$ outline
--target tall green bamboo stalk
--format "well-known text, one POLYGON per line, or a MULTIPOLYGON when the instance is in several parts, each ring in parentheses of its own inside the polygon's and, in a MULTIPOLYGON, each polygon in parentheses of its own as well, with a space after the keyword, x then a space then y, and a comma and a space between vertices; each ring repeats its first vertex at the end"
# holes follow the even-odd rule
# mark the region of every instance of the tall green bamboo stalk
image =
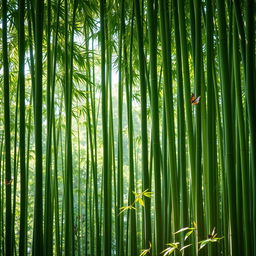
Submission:
POLYGON ((21 0, 19 3, 19 73, 20 99, 19 104, 20 102, 20 109, 19 107, 20 113, 20 144, 19 142, 20 150, 20 185, 21 183, 20 210, 21 213, 20 218, 20 231, 19 252, 22 256, 27 254, 27 242, 26 238, 27 234, 26 235, 27 227, 27 211, 26 206, 27 188, 26 190, 27 185, 26 164, 25 132, 25 76, 24 72, 25 64, 24 65, 25 59, 25 34, 24 27, 25 5, 25 0, 21 0))
MULTIPOLYGON (((12 218, 12 237, 16 236, 15 235, 15 225, 16 207, 16 200, 15 200, 17 192, 17 161, 18 155, 17 144, 17 140, 18 120, 18 110, 19 100, 16 103, 15 111, 14 132, 14 143, 13 169, 13 196, 12 213, 13 211, 12 218)), ((15 252, 16 248, 15 243, 15 239, 12 239, 12 251, 15 252)), ((19 99, 19 90, 19 86, 17 86, 16 91, 16 98, 19 99)))
POLYGON ((188 136, 188 144, 190 160, 191 178, 193 184, 193 180, 195 180, 195 156, 194 147, 193 136, 192 115, 192 110, 191 105, 188 99, 191 97, 190 84, 190 74, 189 65, 188 58, 189 60, 187 41, 186 30, 185 17, 184 6, 184 2, 185 1, 182 0, 178 1, 178 6, 180 35, 181 47, 182 65, 184 84, 184 90, 185 104, 186 124, 188 136))
POLYGON ((74 240, 74 215, 73 192, 73 177, 72 154, 72 102, 73 80, 73 59, 74 51, 73 53, 74 37, 74 29, 76 20, 77 0, 74 0, 73 6, 72 19, 71 34, 69 37, 68 14, 68 8, 72 7, 68 5, 67 1, 65 1, 65 48, 66 52, 65 59, 65 85, 64 94, 66 113, 65 148, 65 183, 64 187, 65 191, 65 205, 64 203, 65 211, 64 210, 65 218, 65 255, 75 255, 74 240), (70 41, 71 45, 70 50, 68 45, 70 41))
MULTIPOLYGON (((119 116, 118 123, 118 151, 117 174, 117 211, 122 207, 124 203, 123 196, 123 131, 122 133, 123 127, 123 77, 122 62, 123 40, 125 29, 124 3, 124 0, 120 0, 120 11, 121 15, 119 40, 118 65, 119 72, 118 77, 118 118, 119 116)), ((117 238, 117 255, 124 256, 124 219, 122 214, 118 214, 116 222, 117 222, 117 228, 116 232, 117 238)))
MULTIPOLYGON (((129 61, 128 59, 126 45, 127 47, 127 41, 125 44, 124 54, 125 72, 125 78, 126 98, 127 108, 128 130, 128 135, 129 167, 129 197, 130 203, 134 202, 135 198, 134 191, 136 191, 136 187, 135 183, 136 179, 135 175, 134 158, 134 152, 133 133, 134 135, 133 128, 133 123, 132 104, 133 96, 132 98, 133 93, 132 88, 133 84, 132 65, 133 51, 132 47, 133 43, 134 27, 134 5, 133 8, 131 22, 131 30, 129 54, 129 61), (128 69, 128 62, 129 64, 129 72, 128 69)), ((129 213, 129 233, 130 237, 129 246, 129 253, 133 255, 137 255, 138 240, 137 231, 138 229, 136 219, 136 214, 134 210, 129 213)))
POLYGON ((239 59, 238 36, 237 30, 236 26, 233 26, 233 39, 234 37, 233 43, 234 73, 235 91, 236 103, 237 117, 238 125, 239 141, 241 164, 242 191, 242 198, 243 220, 243 229, 244 245, 245 245, 243 254, 247 255, 251 255, 252 251, 251 242, 252 242, 249 229, 250 225, 250 212, 248 203, 249 190, 248 192, 249 186, 249 177, 248 173, 243 170, 248 170, 248 155, 246 142, 245 135, 244 121, 243 106, 241 98, 242 98, 241 90, 240 63, 239 59))
POLYGON ((108 161, 108 132, 107 134, 108 129, 107 106, 108 106, 107 102, 106 77, 105 79, 106 74, 105 72, 106 58, 105 54, 106 49, 105 34, 106 19, 105 15, 106 7, 106 0, 100 0, 100 25, 101 59, 101 77, 102 99, 102 119, 103 141, 103 177, 104 187, 103 185, 104 193, 104 232, 103 230, 104 238, 104 256, 111 256, 111 237, 110 232, 111 226, 110 228, 111 218, 111 210, 109 207, 109 190, 110 186, 108 176, 109 178, 108 161))
MULTIPOLYGON (((195 181, 194 185, 195 193, 195 214, 197 222, 198 228, 198 241, 202 240, 204 235, 204 228, 203 209, 202 186, 202 151, 201 130, 202 132, 201 125, 201 107, 198 103, 195 110, 195 142, 196 146, 195 161, 195 181)), ((195 95, 201 95, 201 70, 202 64, 201 66, 202 57, 201 53, 202 49, 201 26, 201 0, 195 1, 194 5, 195 13, 195 73, 195 87, 194 85, 195 95)))
MULTIPOLYGON (((2 132, 1 136, 0 157, 0 182, 3 182, 3 172, 2 163, 3 155, 4 139, 4 135, 2 132)), ((3 213, 4 212, 0 211, 0 228, 2 235, 3 233, 3 224, 4 226, 3 219, 3 213)), ((0 240, 0 250, 3 254, 4 252, 4 236, 2 236, 0 240)), ((3 209, 3 188, 1 188, 0 191, 0 204, 3 209)))
MULTIPOLYGON (((255 99, 256 95, 256 91, 254 87, 255 77, 255 41, 254 43, 255 37, 255 19, 254 21, 255 13, 255 3, 251 0, 247 0, 245 3, 245 7, 246 37, 246 79, 245 77, 246 85, 246 90, 247 94, 246 95, 248 112, 248 116, 250 136, 250 146, 251 156, 250 161, 252 184, 252 192, 255 196, 256 188, 256 177, 255 173, 256 163, 256 120, 255 122, 256 108, 255 99)), ((255 233, 256 229, 256 220, 255 222, 256 214, 256 197, 254 196, 252 197, 253 203, 253 210, 252 215, 254 235, 253 238, 253 242, 254 254, 256 251, 256 237, 255 233)))
POLYGON ((46 101, 47 109, 47 127, 46 150, 46 156, 47 156, 46 160, 45 181, 45 191, 44 224, 44 255, 48 255, 51 256, 53 253, 53 216, 52 189, 51 190, 52 184, 52 175, 51 168, 52 156, 51 152, 52 146, 52 113, 53 109, 52 94, 54 92, 52 80, 52 76, 55 76, 52 73, 53 63, 51 41, 51 26, 52 22, 51 21, 52 17, 51 8, 51 1, 49 0, 47 2, 47 103, 46 101))
MULTIPOLYGON (((180 223, 181 227, 189 226, 189 217, 187 193, 186 170, 186 156, 185 135, 185 131, 186 127, 185 122, 184 99, 183 94, 183 83, 181 55, 180 38, 179 27, 178 16, 177 1, 175 0, 173 2, 174 22, 176 49, 176 62, 177 78, 177 82, 178 90, 177 88, 178 104, 178 171, 180 178, 180 201, 181 199, 180 208, 180 223)), ((185 254, 188 255, 188 253, 185 254)))
MULTIPOLYGON (((213 62, 213 13, 212 1, 206 1, 206 30, 207 36, 206 40, 207 54, 207 109, 207 124, 208 134, 207 149, 208 153, 207 164, 207 179, 208 189, 206 194, 207 208, 207 216, 208 220, 207 231, 210 233, 214 228, 217 228, 217 191, 216 187, 217 179, 217 167, 216 136, 216 111, 215 104, 214 100, 216 96, 215 96, 213 80, 213 71, 212 73, 214 63, 213 62)), ((209 256, 216 255, 217 251, 215 246, 210 245, 208 250, 209 256)))
MULTIPOLYGON (((108 112, 108 155, 109 153, 108 160, 108 182, 109 186, 108 191, 108 209, 112 212, 112 208, 113 204, 112 199, 112 192, 115 191, 115 186, 113 182, 113 173, 115 173, 115 161, 114 153, 115 155, 114 146, 113 112, 112 97, 112 45, 108 42, 111 42, 112 36, 112 26, 111 22, 112 8, 112 1, 110 0, 107 6, 106 25, 106 43, 107 41, 106 48, 106 87, 108 112), (110 185, 113 183, 113 186, 110 185)), ((110 212, 109 223, 109 227, 110 245, 110 249, 112 252, 112 233, 114 230, 112 226, 113 222, 112 214, 110 212)))
POLYGON ((222 99, 223 103, 223 109, 224 131, 224 152, 225 174, 227 178, 228 199, 229 203, 228 207, 229 215, 230 223, 229 221, 231 235, 232 237, 230 242, 232 250, 232 255, 237 255, 238 250, 237 250, 236 227, 235 220, 236 222, 236 212, 235 189, 235 185, 234 164, 233 157, 234 159, 233 140, 233 130, 231 126, 232 124, 231 97, 231 87, 230 72, 228 63, 227 46, 226 21, 225 6, 223 1, 218 0, 217 2, 219 33, 219 45, 220 63, 221 81, 223 97, 222 99))
POLYGON ((36 158, 35 169, 36 173, 35 182, 35 196, 34 219, 33 242, 33 255, 43 255, 43 229, 42 225, 43 211, 43 201, 42 194, 43 190, 42 177, 42 47, 43 25, 43 15, 44 1, 40 0, 36 1, 35 10, 36 15, 35 16, 35 73, 35 110, 34 114, 35 126, 35 154, 36 158))
POLYGON ((179 199, 179 187, 177 182, 177 170, 176 153, 175 136, 174 113, 173 101, 172 82, 172 76, 169 71, 172 67, 171 59, 169 57, 171 53, 171 44, 169 43, 171 38, 170 33, 170 17, 167 11, 164 10, 169 10, 169 6, 168 1, 160 1, 160 24, 161 28, 160 32, 162 45, 163 73, 164 81, 164 98, 166 113, 167 143, 168 165, 170 169, 170 174, 168 177, 168 183, 169 185, 167 211, 168 215, 167 224, 167 237, 168 243, 171 238, 171 230, 177 230, 180 228, 179 199), (172 220, 172 213, 175 220, 174 227, 170 226, 172 225, 171 218, 172 220))
MULTIPOLYGON (((55 230, 56 228, 55 235, 55 241, 56 243, 55 248, 56 254, 57 256, 61 255, 60 248, 61 247, 60 234, 59 207, 59 202, 58 183, 58 171, 59 167, 58 162, 58 155, 59 135, 59 128, 56 136, 56 129, 57 131, 56 124, 56 119, 54 114, 53 116, 53 143, 54 165, 53 187, 53 201, 55 202, 54 206, 55 222, 55 230)), ((62 109, 62 107, 60 107, 60 112, 62 109)))
MULTIPOLYGON (((143 30, 139 0, 134 0, 135 12, 136 19, 137 37, 138 42, 139 60, 140 84, 140 90, 141 112, 141 127, 142 149, 142 163, 143 191, 150 188, 150 184, 148 164, 148 149, 147 126, 147 89, 146 78, 144 49, 143 48, 143 30)), ((145 198, 144 217, 144 223, 145 245, 148 249, 151 241, 152 244, 152 239, 150 213, 150 198, 145 198)))
MULTIPOLYGON (((56 255, 60 255, 60 238, 59 215, 59 209, 58 186, 58 157, 59 133, 59 129, 57 136, 56 133, 57 128, 55 124, 54 101, 55 97, 56 75, 57 49, 59 36, 58 37, 59 31, 60 7, 61 0, 58 0, 57 7, 57 11, 55 25, 55 32, 52 49, 52 59, 49 58, 49 62, 52 64, 48 63, 48 71, 52 66, 52 71, 48 72, 49 76, 48 81, 52 87, 50 105, 50 109, 48 109, 50 117, 49 123, 50 127, 49 132, 49 137, 52 137, 52 141, 53 142, 49 143, 53 145, 53 164, 54 168, 52 180, 52 193, 50 193, 52 196, 51 200, 53 209, 52 211, 53 215, 51 221, 56 220, 54 221, 55 233, 55 249, 56 255), (52 74, 50 77, 50 72, 52 74)), ((62 103, 61 101, 60 110, 60 114, 62 110, 62 103)), ((48 44, 50 35, 48 33, 48 44)))
POLYGON ((161 190, 160 157, 160 152, 159 129, 159 125, 158 104, 159 106, 158 99, 157 76, 157 51, 156 53, 157 45, 157 1, 151 1, 147 1, 148 15, 148 23, 149 39, 150 61, 150 74, 151 96, 151 102, 152 124, 152 132, 153 154, 154 158, 153 161, 154 167, 155 193, 155 211, 156 233, 156 250, 157 256, 161 252, 163 248, 162 229, 163 229, 162 225, 161 202, 161 190))
MULTIPOLYGON (((95 115, 95 109, 93 106, 92 86, 87 83, 86 88, 87 91, 90 91, 91 97, 91 103, 88 95, 86 99, 87 109, 88 133, 89 134, 91 161, 93 176, 93 181, 94 197, 95 207, 96 229, 96 251, 97 255, 100 255, 101 250, 100 233, 99 212, 99 208, 98 203, 99 205, 98 194, 97 176, 96 153, 94 157, 94 148, 96 147, 96 143, 94 139, 93 138, 93 133, 95 132, 96 128, 95 115), (89 112, 92 112, 92 116, 93 122, 91 120, 91 113, 89 112), (95 127, 93 130, 91 128, 92 126, 95 127)), ((91 69, 89 55, 89 41, 87 41, 87 52, 86 64, 88 75, 88 79, 91 80, 91 69)), ((94 134, 95 139, 96 135, 94 134)))
POLYGON ((11 148, 10 125, 10 117, 9 84, 9 67, 8 54, 7 31, 7 11, 8 13, 7 5, 7 1, 3 0, 2 5, 2 26, 3 32, 2 30, 3 50, 3 59, 4 81, 4 120, 5 142, 5 175, 6 195, 5 200, 6 198, 5 207, 6 211, 5 226, 6 226, 5 231, 5 255, 11 255, 12 243, 12 221, 11 198, 11 148))

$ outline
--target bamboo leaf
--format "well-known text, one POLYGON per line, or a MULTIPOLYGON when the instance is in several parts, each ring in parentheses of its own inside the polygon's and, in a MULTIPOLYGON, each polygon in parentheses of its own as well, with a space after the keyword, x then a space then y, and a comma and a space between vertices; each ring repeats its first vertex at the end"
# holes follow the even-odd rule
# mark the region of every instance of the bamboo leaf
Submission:
POLYGON ((187 238, 194 232, 194 230, 190 230, 192 231, 187 232, 185 236, 184 241, 188 239, 187 238))
POLYGON ((138 198, 138 201, 140 205, 144 207, 144 201, 140 198, 138 198))
POLYGON ((189 244, 185 246, 184 246, 179 250, 182 251, 187 248, 191 246, 193 244, 189 244))
POLYGON ((119 214, 119 215, 125 211, 130 210, 136 210, 136 208, 131 205, 127 205, 129 206, 124 206, 119 209, 121 210, 119 214))
POLYGON ((175 250, 177 248, 169 247, 167 248, 160 253, 164 255, 163 256, 171 255, 175 250))
POLYGON ((203 241, 200 245, 199 250, 203 249, 207 244, 209 242, 203 241))
POLYGON ((175 234, 185 231, 190 230, 192 229, 188 227, 183 227, 185 228, 182 228, 174 233, 175 234))
POLYGON ((142 250, 141 254, 138 256, 144 256, 148 254, 150 254, 151 248, 152 248, 151 245, 152 247, 151 242, 149 242, 150 247, 147 249, 142 250))

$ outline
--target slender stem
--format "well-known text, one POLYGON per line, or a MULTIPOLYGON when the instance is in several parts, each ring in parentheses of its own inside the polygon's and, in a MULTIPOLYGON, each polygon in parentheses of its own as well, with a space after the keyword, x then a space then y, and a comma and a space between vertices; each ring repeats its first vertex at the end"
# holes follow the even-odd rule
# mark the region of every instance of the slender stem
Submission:
POLYGON ((6 196, 6 202, 5 206, 6 210, 6 220, 5 226, 6 224, 5 235, 5 253, 7 256, 11 255, 12 243, 12 221, 11 198, 11 152, 10 121, 10 117, 9 84, 9 65, 8 56, 7 33, 7 0, 2 0, 2 26, 3 32, 2 30, 3 50, 3 58, 4 80, 4 120, 5 142, 5 174, 6 196))

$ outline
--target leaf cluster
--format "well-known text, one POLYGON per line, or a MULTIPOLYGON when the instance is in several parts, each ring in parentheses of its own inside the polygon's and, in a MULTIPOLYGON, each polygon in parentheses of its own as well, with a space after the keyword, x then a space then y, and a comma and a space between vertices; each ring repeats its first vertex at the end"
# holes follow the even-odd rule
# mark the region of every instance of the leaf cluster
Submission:
POLYGON ((150 241, 149 243, 150 247, 147 249, 143 249, 140 254, 139 256, 143 256, 150 255, 150 252, 152 248, 152 245, 150 241))
MULTIPOLYGON (((164 256, 170 255, 176 251, 178 251, 181 253, 187 248, 191 246, 193 244, 189 244, 184 246, 180 248, 180 244, 179 242, 176 242, 172 243, 168 243, 165 245, 169 246, 160 253, 164 256)), ((200 250, 210 243, 217 242, 225 237, 217 237, 217 235, 215 227, 214 226, 212 233, 208 235, 208 238, 204 240, 198 242, 199 247, 199 251, 200 250)), ((175 234, 176 234, 187 231, 186 236, 185 234, 184 243, 190 235, 194 233, 194 232, 197 228, 197 226, 195 222, 193 222, 193 227, 186 227, 182 228, 174 233, 175 234)))
POLYGON ((144 202, 143 197, 147 197, 149 198, 151 197, 153 192, 150 192, 149 189, 147 189, 140 193, 137 193, 133 191, 134 196, 135 194, 135 199, 132 204, 128 205, 129 206, 124 206, 120 208, 120 212, 119 215, 125 211, 128 210, 135 210, 137 209, 133 206, 137 203, 138 203, 142 206, 144 207, 144 202))
POLYGON ((178 242, 173 242, 175 243, 170 243, 166 244, 168 245, 168 247, 160 253, 163 254, 163 256, 171 255, 173 252, 177 251, 181 252, 186 248, 190 247, 192 244, 187 245, 182 247, 179 249, 179 247, 180 243, 178 242))

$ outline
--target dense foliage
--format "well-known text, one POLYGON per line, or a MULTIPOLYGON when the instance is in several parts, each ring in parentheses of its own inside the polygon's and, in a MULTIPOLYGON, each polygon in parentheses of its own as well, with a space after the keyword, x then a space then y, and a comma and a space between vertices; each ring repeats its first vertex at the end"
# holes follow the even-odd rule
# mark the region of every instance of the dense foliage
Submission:
POLYGON ((145 255, 242 255, 249 256, 256 255, 256 137, 255 0, 249 0, 75 0, 26 0, 13 1, 1 0, 0 89, 0 255, 46 255, 128 256, 145 255))

